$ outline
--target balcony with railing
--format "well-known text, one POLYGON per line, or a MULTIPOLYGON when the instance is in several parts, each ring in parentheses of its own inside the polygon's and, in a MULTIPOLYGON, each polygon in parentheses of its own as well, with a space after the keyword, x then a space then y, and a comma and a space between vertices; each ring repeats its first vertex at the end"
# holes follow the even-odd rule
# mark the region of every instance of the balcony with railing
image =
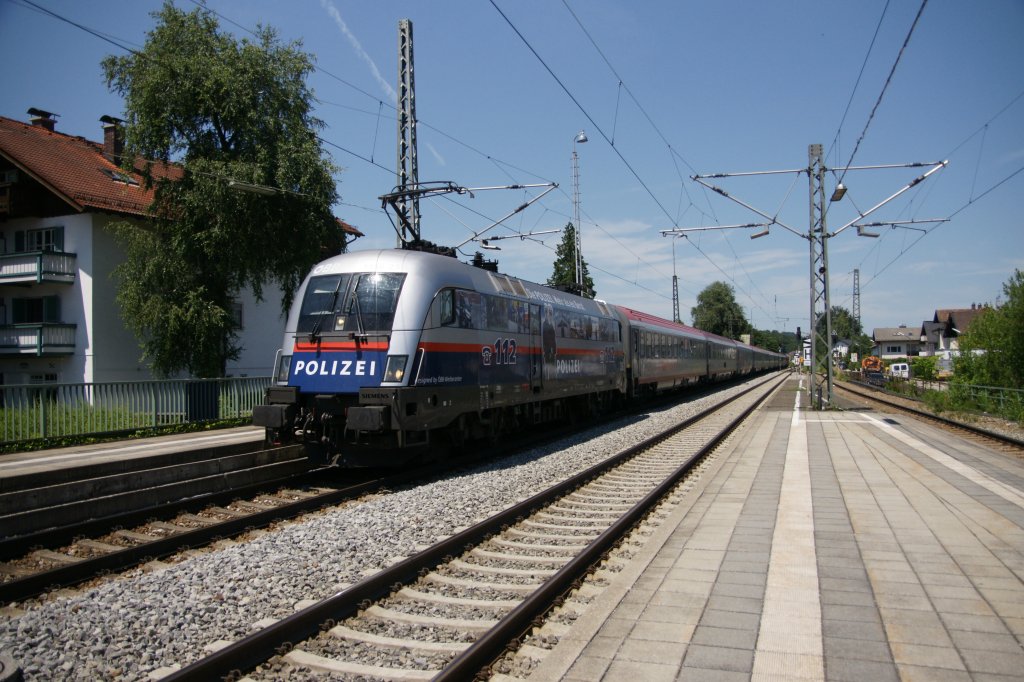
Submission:
POLYGON ((0 284, 16 283, 20 284, 49 282, 60 283, 74 283, 77 270, 77 254, 48 250, 41 250, 4 254, 0 255, 0 284))
POLYGON ((21 355, 47 356, 72 354, 75 349, 75 334, 77 325, 61 323, 25 323, 0 326, 0 356, 21 355))

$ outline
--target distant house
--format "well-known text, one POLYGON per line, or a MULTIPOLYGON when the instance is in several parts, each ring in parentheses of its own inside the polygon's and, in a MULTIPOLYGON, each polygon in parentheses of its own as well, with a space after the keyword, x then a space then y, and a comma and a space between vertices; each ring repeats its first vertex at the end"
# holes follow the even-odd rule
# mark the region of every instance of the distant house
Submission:
POLYGON ((920 356, 935 356, 940 346, 943 327, 942 323, 931 321, 923 321, 920 333, 920 356))
POLYGON ((838 358, 848 356, 853 344, 851 340, 847 339, 837 339, 833 344, 833 356, 838 358))
POLYGON ((873 354, 883 359, 892 359, 906 357, 911 357, 919 355, 921 346, 920 333, 917 328, 909 329, 905 324, 895 328, 877 328, 873 330, 873 354))
MULTIPOLYGON (((55 131, 55 114, 30 108, 30 124, 0 116, 0 384, 121 381, 152 378, 148 368, 141 364, 139 342, 122 322, 116 302, 116 284, 110 273, 123 259, 123 253, 106 226, 126 219, 144 222, 153 197, 135 173, 125 173, 119 165, 122 150, 119 120, 103 116, 103 143, 55 131)), ((228 364, 228 375, 269 375, 284 327, 277 291, 264 287, 265 302, 259 303, 250 292, 240 292, 234 312, 240 322, 241 356, 228 364)), ((339 221, 339 227, 349 236, 360 236, 356 229, 339 221)), ((158 171, 170 178, 181 171, 170 165, 158 171)))
POLYGON ((937 351, 955 351, 959 349, 958 336, 967 330, 971 323, 987 310, 985 305, 972 304, 971 308, 957 309, 940 309, 935 311, 932 323, 939 326, 940 332, 937 351))
POLYGON ((940 366, 944 369, 951 369, 952 358, 959 352, 959 336, 981 315, 987 310, 987 306, 972 303, 971 308, 953 309, 939 309, 935 311, 932 322, 923 322, 922 333, 926 327, 930 330, 930 338, 933 334, 935 346, 933 355, 940 357, 940 366))
MULTIPOLYGON (((850 352, 852 344, 849 340, 842 339, 838 339, 833 345, 832 351, 833 357, 836 361, 846 357, 850 352)), ((811 339, 805 336, 802 341, 802 348, 797 355, 798 360, 797 365, 801 362, 806 366, 810 366, 811 339)))

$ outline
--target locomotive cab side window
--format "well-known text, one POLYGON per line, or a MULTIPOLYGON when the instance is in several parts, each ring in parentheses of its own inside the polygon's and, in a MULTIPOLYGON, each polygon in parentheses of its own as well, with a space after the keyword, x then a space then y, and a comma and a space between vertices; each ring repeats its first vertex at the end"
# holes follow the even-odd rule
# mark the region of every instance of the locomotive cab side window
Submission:
POLYGON ((455 321, 454 292, 451 288, 440 291, 439 298, 440 319, 439 321, 441 326, 449 326, 453 325, 455 321))

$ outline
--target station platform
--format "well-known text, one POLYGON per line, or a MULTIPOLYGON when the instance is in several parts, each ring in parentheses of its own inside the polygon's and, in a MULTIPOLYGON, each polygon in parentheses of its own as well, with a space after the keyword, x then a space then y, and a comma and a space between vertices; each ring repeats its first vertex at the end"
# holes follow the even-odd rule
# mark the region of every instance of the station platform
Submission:
POLYGON ((160 466, 168 457, 178 463, 208 458, 217 453, 223 456, 225 448, 237 448, 240 452, 263 440, 265 429, 249 426, 80 445, 70 447, 0 454, 0 491, 10 488, 15 479, 31 479, 35 485, 48 485, 86 475, 97 476, 134 470, 144 466, 160 466))
POLYGON ((864 408, 819 412, 802 408, 808 401, 795 374, 719 452, 697 488, 690 492, 538 666, 529 680, 685 680, 716 681, 748 680, 967 681, 1024 680, 1024 461, 913 420, 864 408))

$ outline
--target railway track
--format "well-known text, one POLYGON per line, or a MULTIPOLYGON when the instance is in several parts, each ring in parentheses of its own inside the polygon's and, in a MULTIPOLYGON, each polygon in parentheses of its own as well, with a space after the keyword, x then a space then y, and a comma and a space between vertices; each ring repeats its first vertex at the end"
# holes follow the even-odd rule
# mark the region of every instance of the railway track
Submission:
MULTIPOLYGON (((42 528, 28 533, 0 538, 0 605, 24 600, 49 590, 73 586, 104 575, 205 546, 311 512, 347 502, 378 490, 401 486, 417 480, 428 480, 442 474, 435 462, 396 471, 310 469, 297 445, 268 451, 232 452, 226 459, 252 458, 252 465, 187 462, 168 467, 155 480, 142 471, 111 475, 115 481, 73 481, 53 486, 53 490, 35 488, 0 494, 0 509, 17 509, 21 527, 42 528), (164 481, 162 485, 132 485, 132 480, 164 481), (64 488, 81 488, 69 504, 64 488), (209 474, 211 468, 230 467, 230 473, 209 474), (115 488, 116 494, 96 497, 115 488), (87 519, 71 521, 77 513, 87 519)), ((501 456, 517 448, 545 442, 571 431, 569 426, 502 444, 489 450, 490 456, 501 456)), ((445 470, 479 462, 476 455, 462 455, 446 460, 445 470)), ((20 526, 6 523, 5 532, 20 526)))
MULTIPOLYGON (((53 486, 52 492, 40 487, 0 494, 0 509, 16 509, 24 527, 41 528, 32 532, 0 538, 0 605, 16 602, 58 588, 76 585, 94 578, 238 536, 280 521, 343 503, 383 488, 391 488, 440 475, 436 463, 394 471, 311 469, 297 446, 289 446, 276 452, 231 453, 226 459, 252 458, 252 465, 188 462, 168 467, 155 479, 140 471, 112 475, 116 481, 73 481, 53 486), (80 488, 76 498, 69 503, 64 488, 80 488), (124 481, 164 481, 161 485, 140 485, 124 481), (229 465, 230 474, 208 472, 229 465), (117 492, 97 498, 98 492, 117 492)), ((565 434, 566 428, 492 448, 492 455, 565 434)), ((449 459, 445 467, 451 469, 478 461, 474 455, 449 459)), ((20 524, 4 524, 7 533, 20 524)))
MULTIPOLYGON (((378 489, 393 487, 439 475, 435 464, 386 474, 355 470, 311 469, 297 445, 281 448, 246 451, 234 447, 225 449, 224 456, 201 460, 174 457, 174 464, 136 471, 100 471, 105 475, 86 473, 46 486, 37 486, 36 477, 29 476, 23 481, 8 480, 0 495, 0 523, 5 531, 0 536, 0 605, 21 601, 47 591, 69 586, 244 534, 280 521, 345 502, 378 489)), ((491 457, 567 434, 570 426, 526 437, 490 450, 491 457)), ((474 457, 455 457, 446 465, 452 468, 475 461, 474 457)))
POLYGON ((152 514, 152 510, 171 509, 176 502, 185 499, 211 499, 228 492, 251 490, 280 481, 291 480, 309 471, 309 464, 298 447, 264 449, 251 443, 247 445, 176 453, 164 453, 140 460, 104 461, 66 468, 45 469, 45 462, 34 471, 6 476, 0 482, 0 559, 5 559, 32 545, 47 545, 92 532, 89 522, 129 525, 136 523, 130 515, 152 514))
POLYGON ((315 477, 324 473, 304 471, 277 480, 180 501, 32 534, 26 537, 9 538, 0 543, 0 557, 0 604, 20 601, 49 590, 78 584, 93 578, 237 536, 280 520, 291 518, 363 495, 395 481, 376 476, 350 477, 349 482, 336 487, 314 486, 315 477))
POLYGON ((861 386, 837 382, 834 386, 850 394, 932 422, 953 430, 960 434, 967 434, 973 437, 982 439, 988 444, 994 443, 1008 452, 1012 452, 1020 455, 1024 449, 1024 440, 960 421, 949 419, 924 410, 907 405, 905 401, 889 400, 884 397, 875 389, 862 390, 861 386))
POLYGON ((469 679, 497 659, 632 530, 684 477, 786 378, 775 376, 673 428, 419 552, 335 594, 228 645, 163 679, 172 680, 234 678, 251 669, 253 679, 286 679, 292 675, 300 677, 314 670, 344 677, 400 679, 469 679))

